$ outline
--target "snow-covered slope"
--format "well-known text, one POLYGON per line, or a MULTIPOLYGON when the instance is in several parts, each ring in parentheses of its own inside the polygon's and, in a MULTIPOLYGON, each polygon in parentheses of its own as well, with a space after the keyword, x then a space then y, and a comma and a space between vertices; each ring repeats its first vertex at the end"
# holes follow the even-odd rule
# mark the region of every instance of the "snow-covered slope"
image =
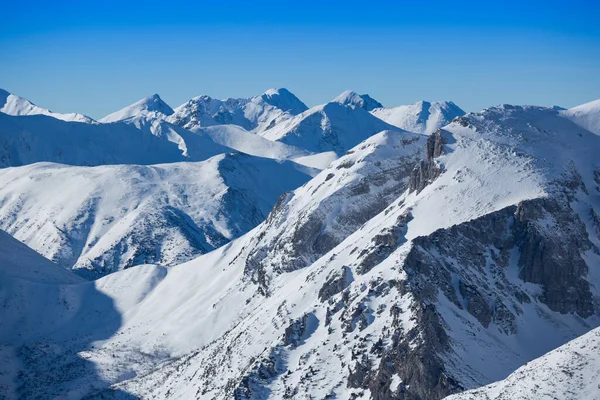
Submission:
POLYGON ((334 102, 314 107, 261 133, 262 136, 270 140, 277 141, 315 152, 335 151, 338 155, 342 155, 348 150, 364 140, 378 132, 385 130, 394 130, 395 128, 372 115, 360 107, 353 107, 334 102))
POLYGON ((236 125, 215 125, 213 126, 192 128, 191 131, 210 138, 216 143, 250 155, 278 160, 291 160, 297 163, 318 170, 323 170, 339 157, 334 152, 312 153, 304 149, 276 141, 269 140, 259 135, 250 132, 236 125))
MULTIPOLYGON (((0 315, 20 313, 28 324, 8 318, 3 332, 10 332, 5 356, 14 367, 5 391, 23 397, 90 396, 124 398, 129 395, 151 398, 255 399, 259 398, 436 399, 505 378, 521 365, 600 325, 600 137, 582 128, 551 108, 503 106, 464 116, 428 136, 400 131, 388 131, 369 137, 301 187, 281 196, 264 222, 240 238, 184 264, 166 269, 150 265, 119 271, 92 283, 42 290, 35 296, 25 288, 18 289, 0 315), (29 322, 38 316, 38 307, 46 313, 33 324, 29 322)), ((345 109, 363 111, 338 104, 345 109)))
POLYGON ((0 88, 0 112, 10 115, 16 116, 27 115, 45 115, 65 121, 73 121, 77 122, 90 123, 95 122, 91 118, 81 114, 73 113, 62 114, 60 113, 55 113, 37 106, 26 99, 20 97, 10 93, 0 88))
POLYGON ((582 105, 577 106, 567 110, 560 111, 561 115, 571 120, 577 124, 590 131, 599 135, 600 135, 600 99, 598 100, 592 101, 582 105))
POLYGON ((371 111, 373 115, 392 125, 408 131, 429 134, 446 125, 455 118, 463 115, 466 113, 452 102, 434 102, 420 101, 413 104, 387 108, 378 108, 371 111))
POLYGON ((12 116, 0 113, 0 167, 24 165, 42 161, 55 162, 74 165, 133 164, 151 164, 182 161, 199 161, 231 150, 212 141, 209 137, 193 133, 163 121, 156 120, 150 121, 143 117, 131 118, 124 123, 90 124, 75 122, 66 122, 44 115, 20 116, 12 116))
POLYGON ((563 399, 594 400, 598 399, 600 394, 600 327, 527 364, 516 371, 503 381, 497 382, 483 388, 447 397, 447 400, 499 400, 503 399, 520 400, 540 400, 563 399))
POLYGON ((262 222, 280 194, 296 188, 309 179, 294 163, 269 160, 230 152, 199 163, 176 163, 151 166, 127 166, 73 167, 55 164, 41 163, 16 168, 0 169, 0 227, 63 267, 77 269, 79 274, 91 277, 142 264, 151 263, 169 266, 183 262, 214 249, 243 234, 262 222))
POLYGON ((248 99, 235 99, 217 100, 205 95, 196 97, 176 108, 174 113, 168 120, 173 123, 188 129, 217 125, 230 124, 237 125, 247 130, 261 131, 302 112, 308 108, 298 98, 286 89, 270 89, 261 95, 248 99))
POLYGON ((15 278, 31 282, 55 284, 60 283, 72 284, 84 282, 83 280, 70 272, 60 267, 17 240, 5 232, 0 229, 0 276, 15 278))
POLYGON ((144 116, 148 118, 165 118, 174 113, 173 109, 161 99, 158 93, 140 100, 118 111, 107 115, 98 121, 104 123, 124 120, 136 116, 144 116))
POLYGON ((377 108, 381 108, 384 106, 382 104, 372 98, 367 94, 360 95, 353 91, 347 90, 342 93, 331 101, 336 102, 342 104, 350 106, 363 108, 367 111, 371 111, 377 108))

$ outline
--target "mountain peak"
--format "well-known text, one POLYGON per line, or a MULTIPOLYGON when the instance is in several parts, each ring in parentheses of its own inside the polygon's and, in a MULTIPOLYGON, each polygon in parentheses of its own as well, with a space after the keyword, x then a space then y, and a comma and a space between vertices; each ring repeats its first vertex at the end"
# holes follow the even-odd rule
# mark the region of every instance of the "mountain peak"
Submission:
POLYGON ((140 115, 154 117, 163 118, 170 115, 174 112, 170 106, 161 99, 157 93, 146 97, 116 112, 110 114, 101 119, 100 122, 106 123, 119 121, 127 119, 131 117, 140 115))
POLYGON ((372 111, 372 114, 396 127, 413 132, 430 134, 447 124, 455 118, 466 114, 463 110, 451 101, 429 101, 421 100, 412 104, 388 108, 379 108, 372 111))
POLYGON ((271 88, 264 92, 260 97, 260 99, 270 105, 280 109, 285 112, 295 115, 299 114, 307 110, 308 108, 304 103, 288 90, 284 88, 271 88))
POLYGON ((383 107, 382 104, 377 101, 371 97, 367 94, 360 95, 355 92, 350 90, 346 90, 338 96, 331 101, 334 102, 354 107, 359 107, 364 109, 367 111, 371 111, 374 109, 383 107))
POLYGON ((94 121, 91 118, 81 114, 75 113, 68 113, 64 114, 60 113, 56 113, 44 108, 38 106, 26 99, 9 92, 3 89, 0 89, 0 111, 6 114, 15 116, 32 115, 46 115, 58 119, 68 121, 90 123, 94 121))

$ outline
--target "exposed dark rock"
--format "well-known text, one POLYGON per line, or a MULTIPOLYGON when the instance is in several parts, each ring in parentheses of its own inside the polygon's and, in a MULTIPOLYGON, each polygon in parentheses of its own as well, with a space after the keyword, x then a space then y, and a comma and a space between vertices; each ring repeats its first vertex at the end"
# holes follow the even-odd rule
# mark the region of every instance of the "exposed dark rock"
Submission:
POLYGON ((578 216, 564 200, 548 198, 521 202, 515 213, 515 222, 513 230, 520 252, 520 278, 527 282, 543 285, 543 294, 541 299, 550 309, 562 313, 575 312, 584 318, 594 315, 594 304, 589 285, 585 278, 589 269, 581 255, 593 246, 588 238, 585 226, 578 216))
POLYGON ((426 157, 413 170, 410 179, 409 191, 412 192, 416 191, 418 193, 439 176, 444 170, 433 160, 443 154, 443 147, 447 142, 446 138, 442 135, 442 130, 438 129, 435 133, 429 136, 426 143, 426 157))
POLYGON ((372 239, 372 247, 365 249, 360 253, 359 258, 361 260, 357 268, 357 272, 360 274, 364 274, 371 270, 376 265, 385 259, 404 242, 404 236, 406 232, 406 225, 412 218, 410 212, 407 212, 398 217, 396 224, 392 227, 383 231, 372 239))
POLYGON ((352 272, 350 268, 346 266, 344 266, 341 271, 337 271, 329 275, 326 281, 321 288, 318 295, 321 302, 325 302, 327 300, 331 297, 341 292, 349 286, 353 280, 352 272))

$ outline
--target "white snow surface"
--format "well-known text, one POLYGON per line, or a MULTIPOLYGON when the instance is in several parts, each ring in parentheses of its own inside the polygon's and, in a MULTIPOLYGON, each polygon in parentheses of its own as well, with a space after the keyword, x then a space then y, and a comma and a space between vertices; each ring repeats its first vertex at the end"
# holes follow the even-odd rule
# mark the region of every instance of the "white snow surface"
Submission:
POLYGON ((600 393, 600 328, 597 328, 542 356, 526 364, 503 380, 489 385, 485 387, 447 397, 446 400, 550 400, 559 399, 598 400, 600 393))
POLYGON ((264 137, 271 140, 302 148, 315 153, 334 151, 340 156, 348 150, 379 131, 396 129, 392 126, 375 117, 360 107, 351 107, 334 101, 326 104, 314 107, 296 116, 260 133, 264 137))
POLYGON ((383 107, 381 103, 372 98, 367 94, 360 95, 355 92, 350 90, 346 90, 338 96, 331 101, 336 102, 342 104, 354 107, 359 107, 364 109, 367 111, 371 111, 377 108, 383 107))
MULTIPOLYGON (((349 371, 356 366, 355 354, 364 354, 375 369, 382 357, 368 350, 380 342, 384 349, 391 345, 394 329, 409 333, 419 321, 413 309, 420 306, 412 293, 390 283, 409 280, 404 264, 416 238, 502 210, 525 200, 544 198, 563 192, 567 178, 578 175, 586 189, 576 189, 571 205, 585 224, 591 242, 599 244, 590 211, 600 212, 597 172, 600 168, 600 138, 549 108, 500 106, 465 116, 445 126, 440 133, 446 140, 443 154, 434 161, 444 172, 418 193, 405 190, 390 197, 392 172, 424 156, 426 137, 379 125, 364 109, 331 103, 306 111, 264 132, 265 137, 314 152, 333 150, 343 156, 298 189, 284 195, 264 222, 227 245, 170 269, 150 264, 117 272, 93 282, 74 284, 33 284, 8 275, 0 283, 0 337, 3 374, 0 389, 5 397, 82 397, 110 387, 116 398, 133 394, 146 398, 188 398, 229 399, 235 387, 249 390, 251 397, 282 399, 293 391, 294 398, 369 398, 369 392, 348 386, 349 371), (398 236, 390 251, 366 272, 360 265, 379 238, 388 238, 391 231, 398 236), (319 297, 323 283, 346 270, 345 289, 324 300, 319 297), (325 241, 302 248, 305 243, 286 238, 309 239, 324 232, 336 237, 332 248, 319 248, 325 241), (338 217, 362 211, 370 217, 359 224, 338 217), (300 337, 286 334, 296 321, 305 321, 300 337), (311 223, 305 236, 301 227, 313 214, 322 225, 311 223), (370 137, 375 125, 387 130, 370 137), (257 269, 256 259, 271 268, 257 269), (343 308, 331 312, 341 301, 343 308), (330 127, 343 126, 343 132, 330 127), (303 263, 287 262, 299 258, 303 263)), ((520 280, 515 262, 504 273, 532 299, 515 318, 516 332, 507 335, 493 323, 487 328, 440 293, 434 303, 452 347, 444 357, 446 373, 468 389, 502 379, 527 362, 600 325, 598 315, 587 318, 552 311, 537 299, 540 287, 520 280)), ((584 255, 590 271, 586 277, 596 302, 600 297, 600 257, 591 250, 584 255)), ((583 383, 592 382, 598 371, 595 367, 575 375, 583 383)), ((463 273, 478 276, 492 287, 493 279, 486 271, 467 270, 463 273)), ((570 359, 597 365, 596 353, 570 359)), ((585 395, 594 388, 586 384, 573 388, 585 395)), ((585 339, 570 347, 574 352, 591 343, 585 339)), ((391 376, 396 395, 404 383, 391 376)), ((559 366, 569 350, 552 357, 559 366)), ((61 168, 38 163, 31 169, 61 168)), ((502 299, 510 297, 509 291, 495 293, 502 299)), ((165 166, 143 167, 153 173, 165 166)), ((170 168, 182 168, 190 163, 170 164, 170 168)), ((18 181, 29 179, 25 172, 18 181)))
POLYGON ((147 97, 106 116, 100 119, 99 122, 114 122, 123 120, 137 116, 144 116, 148 118, 161 118, 163 119, 174 113, 173 109, 161 99, 158 94, 154 94, 154 95, 147 97))
POLYGON ((77 167, 47 163, 38 163, 20 167, 0 169, 0 227, 64 268, 72 268, 92 276, 102 275, 135 265, 154 263, 167 266, 178 264, 214 249, 243 234, 262 222, 281 193, 298 187, 310 178, 295 163, 258 158, 238 153, 228 153, 215 156, 203 162, 173 163, 149 166, 123 165, 88 167, 77 167))
POLYGON ((600 99, 598 100, 592 101, 569 109, 560 111, 560 114, 586 129, 596 134, 600 135, 600 99))
POLYGON ((149 120, 142 116, 130 118, 125 123, 119 122, 102 124, 94 123, 67 122, 44 115, 14 116, 0 113, 0 167, 24 165, 44 161, 76 165, 131 164, 151 164, 184 161, 201 161, 218 154, 229 152, 232 150, 218 144, 205 135, 196 134, 161 120, 149 120))
POLYGON ((217 125, 230 124, 237 125, 249 131, 260 132, 307 109, 306 105, 285 88, 279 89, 270 89, 261 95, 249 99, 243 98, 220 100, 205 95, 196 97, 176 108, 174 114, 167 119, 171 122, 187 129, 217 125))
POLYGON ((466 113, 452 102, 436 102, 420 101, 410 105, 404 105, 388 108, 383 107, 374 109, 370 112, 377 117, 392 125, 408 131, 420 133, 430 134, 449 123, 455 118, 463 115, 466 113))
POLYGON ((28 100, 0 89, 0 112, 10 115, 16 116, 33 115, 45 115, 62 120, 86 123, 91 123, 95 122, 93 119, 84 115, 75 113, 68 113, 64 114, 52 112, 51 111, 40 107, 32 103, 28 100))

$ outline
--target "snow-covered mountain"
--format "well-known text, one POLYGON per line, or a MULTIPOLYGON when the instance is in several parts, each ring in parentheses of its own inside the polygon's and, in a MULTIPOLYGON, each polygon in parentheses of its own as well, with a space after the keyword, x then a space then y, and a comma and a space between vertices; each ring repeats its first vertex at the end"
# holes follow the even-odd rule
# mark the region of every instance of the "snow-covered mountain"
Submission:
POLYGON ((16 168, 0 169, 0 227, 62 267, 76 270, 81 276, 92 277, 141 264, 152 263, 167 266, 175 265, 212 250, 245 233, 263 221, 281 193, 298 187, 310 178, 292 162, 278 162, 237 153, 230 153, 216 156, 203 162, 193 163, 175 163, 150 166, 123 165, 90 167, 74 167, 56 164, 39 163, 16 168))
POLYGON ((262 131, 306 110, 308 108, 298 98, 286 89, 270 89, 261 95, 248 99, 241 98, 235 99, 217 100, 205 95, 196 97, 176 108, 174 113, 168 120, 173 123, 188 129, 217 125, 230 124, 237 125, 249 131, 262 131))
POLYGON ((377 108, 382 108, 383 105, 371 97, 367 94, 360 95, 350 90, 346 90, 338 96, 331 101, 336 102, 342 104, 350 106, 363 108, 367 111, 371 111, 377 108))
POLYGON ((577 124, 590 131, 599 135, 600 135, 600 99, 598 100, 592 101, 560 112, 563 116, 571 120, 577 124))
POLYGON ((92 123, 94 120, 84 115, 75 113, 66 113, 68 114, 55 113, 43 108, 39 107, 28 100, 8 92, 0 88, 0 112, 10 115, 16 116, 31 115, 45 115, 62 120, 87 123, 92 123))
POLYGON ((413 104, 387 108, 383 107, 372 110, 372 114, 390 124, 399 128, 413 132, 430 134, 449 123, 455 118, 463 115, 466 113, 452 102, 434 102, 420 101, 413 104))
POLYGON ((162 100, 158 94, 154 94, 154 95, 147 97, 106 116, 98 121, 104 123, 120 121, 137 116, 144 116, 151 119, 154 118, 161 118, 163 119, 174 113, 173 109, 166 103, 162 100))
MULTIPOLYGON (((8 284, 9 290, 0 290, 0 354, 3 370, 0 392, 7 397, 53 398, 58 396, 105 398, 307 399, 312 398, 370 399, 437 399, 504 379, 524 364, 600 326, 600 136, 578 125, 559 109, 503 105, 460 117, 429 134, 412 133, 391 127, 359 107, 333 103, 308 110, 264 132, 265 138, 314 152, 334 149, 341 157, 299 188, 282 194, 264 221, 240 238, 183 264, 167 268, 150 264, 126 269, 87 283, 8 284), (385 131, 368 133, 378 123, 385 131)), ((25 173, 16 181, 26 182, 31 173, 25 173)), ((171 169, 190 163, 168 164, 171 169)), ((270 167, 263 177, 279 169, 270 167)))
POLYGON ((503 399, 522 400, 553 399, 597 400, 600 393, 600 327, 586 334, 531 362, 520 368, 503 381, 497 382, 483 388, 477 389, 448 397, 447 400, 499 400, 503 399))
POLYGON ((42 161, 55 162, 73 165, 136 164, 142 165, 183 161, 199 161, 232 150, 214 142, 207 136, 193 133, 160 120, 148 120, 143 117, 131 118, 124 123, 119 122, 107 124, 68 122, 44 115, 14 116, 0 113, 0 167, 24 165, 42 161))
POLYGON ((333 151, 339 155, 343 155, 348 150, 369 137, 384 130, 395 130, 396 128, 375 117, 363 109, 334 102, 330 102, 320 106, 316 106, 296 116, 260 133, 265 138, 301 148, 317 153, 329 151, 333 151))

